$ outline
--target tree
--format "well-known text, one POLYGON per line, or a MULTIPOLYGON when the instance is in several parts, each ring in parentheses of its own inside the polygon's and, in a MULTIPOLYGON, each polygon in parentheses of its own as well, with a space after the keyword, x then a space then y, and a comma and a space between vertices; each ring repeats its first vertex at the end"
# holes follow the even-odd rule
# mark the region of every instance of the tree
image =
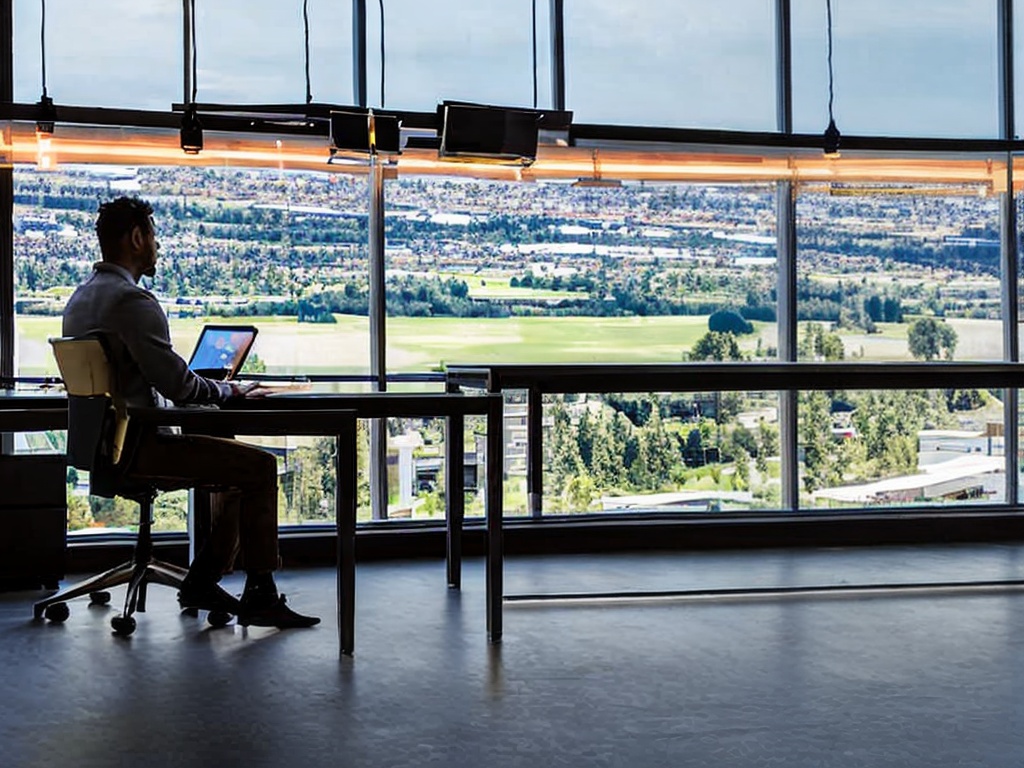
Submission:
POLYGON ((695 343, 690 353, 690 359, 699 361, 706 360, 718 361, 735 360, 742 360, 742 355, 735 335, 731 332, 709 331, 695 343))
POLYGON ((948 360, 952 360, 958 338, 955 330, 944 322, 939 321, 933 317, 925 317, 912 322, 908 332, 908 343, 911 354, 916 358, 931 361, 941 356, 948 360))
POLYGON ((737 335, 748 334, 753 333, 753 325, 736 311, 723 309, 715 312, 710 315, 708 321, 709 330, 724 333, 729 333, 737 335))
POLYGON ((738 491, 747 490, 750 485, 750 455, 745 448, 737 445, 734 463, 735 470, 733 478, 734 489, 738 491))
POLYGON ((94 521, 91 508, 86 498, 80 495, 76 495, 69 493, 67 499, 68 522, 67 524, 68 530, 78 530, 90 527, 94 525, 94 521))
POLYGON ((837 333, 828 331, 819 323, 808 322, 805 326, 803 335, 798 344, 798 355, 800 359, 815 359, 829 361, 839 361, 845 359, 845 349, 841 338, 837 333))
POLYGON ((831 400, 824 392, 816 391, 800 394, 799 417, 799 432, 804 449, 804 470, 803 480, 805 488, 808 492, 837 485, 843 479, 839 459, 832 434, 832 426, 830 410, 831 400))

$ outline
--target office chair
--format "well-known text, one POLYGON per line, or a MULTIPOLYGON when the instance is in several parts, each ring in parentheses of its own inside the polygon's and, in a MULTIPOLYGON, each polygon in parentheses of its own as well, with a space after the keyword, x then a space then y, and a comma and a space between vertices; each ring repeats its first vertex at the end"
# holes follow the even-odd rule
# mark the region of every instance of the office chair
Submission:
MULTIPOLYGON (((49 338, 67 392, 68 406, 67 460, 69 465, 90 472, 90 493, 112 499, 116 494, 139 504, 139 528, 132 560, 61 590, 33 605, 35 620, 44 617, 53 622, 64 622, 71 614, 66 601, 89 594, 91 605, 109 604, 111 587, 128 584, 123 611, 111 620, 112 631, 121 636, 131 635, 136 629, 135 611, 145 612, 147 587, 150 582, 180 588, 187 570, 154 558, 152 542, 153 504, 157 491, 154 484, 127 476, 125 470, 131 459, 135 436, 130 428, 127 407, 117 391, 115 373, 101 336, 49 338)), ((230 614, 215 611, 209 614, 208 621, 215 626, 222 626, 230 620, 230 614)))

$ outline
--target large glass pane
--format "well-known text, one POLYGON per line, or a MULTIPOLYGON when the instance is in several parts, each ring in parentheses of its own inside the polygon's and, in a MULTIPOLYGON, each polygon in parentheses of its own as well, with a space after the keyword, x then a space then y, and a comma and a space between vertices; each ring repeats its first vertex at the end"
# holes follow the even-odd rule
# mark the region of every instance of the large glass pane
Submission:
POLYGON ((546 398, 544 421, 544 510, 546 514, 584 513, 683 512, 700 513, 779 508, 781 497, 777 392, 716 392, 609 395, 576 394, 546 398))
MULTIPOLYGON (((387 182, 387 357, 391 373, 437 370, 448 364, 642 363, 693 360, 763 360, 776 358, 774 197, 772 187, 636 183, 609 187, 537 182, 528 184, 470 179, 403 177, 387 182)), ((526 514, 525 397, 514 392, 506 404, 505 438, 506 514, 526 514)), ((611 476, 591 483, 595 494, 652 491, 645 484, 621 484, 611 476)), ((592 396, 588 401, 612 417, 615 408, 592 396)), ((466 445, 470 451, 479 435, 467 426, 466 445)), ((560 487, 548 490, 552 498, 564 496, 560 487)), ((666 413, 666 420, 678 420, 682 411, 666 413)), ((686 434, 676 451, 682 462, 686 434)))
MULTIPOLYGON (((49 0, 46 4, 46 69, 48 93, 59 104, 168 110, 172 102, 181 101, 183 93, 182 3, 178 0, 149 0, 144 3, 127 0, 82 1, 78 0, 49 0)), ((14 4, 14 98, 20 102, 37 102, 42 92, 42 75, 40 41, 41 3, 37 0, 16 0, 14 4)), ((249 45, 238 43, 239 53, 249 45)))
POLYGON ((798 357, 803 360, 1002 360, 999 216, 998 196, 977 185, 949 186, 906 184, 850 184, 810 185, 800 190, 797 202, 797 279, 798 357))
POLYGON ((1002 428, 1002 392, 989 390, 918 390, 910 391, 841 391, 800 393, 799 404, 800 507, 804 508, 883 507, 964 503, 1001 502, 1005 500, 1005 458, 1002 428))
MULTIPOLYGON (((306 103, 303 0, 284 2, 276 0, 217 0, 196 3, 197 79, 199 101, 222 103, 306 103)), ((352 77, 352 3, 313 2, 308 4, 310 90, 314 101, 343 104, 353 104, 352 77)))
MULTIPOLYGON (((436 0, 427 4, 416 0, 389 0, 384 5, 384 106, 395 108, 431 111, 443 100, 458 100, 514 106, 534 106, 532 6, 528 0, 475 0, 471 4, 460 0, 436 0)), ((381 106, 380 14, 376 3, 367 3, 367 85, 369 104, 381 106)), ((550 104, 550 85, 546 3, 538 3, 537 71, 538 105, 550 104)))
POLYGON ((767 0, 722 0, 712 3, 695 0, 647 3, 624 3, 613 0, 573 0, 565 4, 566 103, 578 122, 749 130, 775 130, 774 3, 767 0))
MULTIPOLYGON (((997 3, 990 0, 859 0, 858 2, 833 2, 834 113, 840 130, 845 134, 870 135, 965 137, 993 137, 998 135, 998 66, 996 22, 997 3)), ((824 0, 795 0, 792 4, 793 32, 793 103, 795 131, 811 133, 823 132, 828 122, 828 96, 826 10, 824 0)))
POLYGON ((772 359, 776 356, 774 195, 772 186, 718 186, 642 183, 608 187, 539 182, 528 184, 468 179, 402 177, 387 184, 388 215, 386 219, 388 308, 387 359, 393 372, 437 369, 445 364, 681 362, 685 359, 772 359))
MULTIPOLYGON (((19 166, 15 171, 16 371, 19 375, 53 375, 58 371, 45 339, 60 334, 60 313, 74 287, 86 278, 99 255, 93 230, 98 202, 123 194, 137 194, 152 203, 161 248, 157 275, 147 284, 167 310, 174 347, 187 358, 204 323, 234 319, 259 326, 259 335, 244 369, 251 373, 278 374, 365 375, 368 371, 368 333, 366 287, 366 179, 325 173, 249 169, 61 167, 49 173, 19 166)), ((282 520, 304 522, 332 517, 331 440, 297 438, 261 441, 281 458, 282 520)), ((162 495, 156 511, 160 528, 184 528, 184 506, 179 497, 162 495)), ((91 519, 108 527, 123 525, 131 508, 117 502, 95 501, 91 519)), ((81 492, 81 484, 72 484, 73 496, 81 492)))

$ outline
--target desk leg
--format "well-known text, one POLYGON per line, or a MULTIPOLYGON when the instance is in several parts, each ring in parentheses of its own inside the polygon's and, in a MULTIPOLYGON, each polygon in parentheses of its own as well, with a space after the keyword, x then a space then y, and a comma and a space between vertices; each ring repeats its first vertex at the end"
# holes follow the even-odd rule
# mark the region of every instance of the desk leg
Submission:
POLYGON ((355 598, 355 543, 357 507, 356 422, 354 417, 346 421, 337 439, 335 463, 336 477, 336 517, 338 570, 337 575, 338 626, 341 654, 351 655, 354 650, 355 598))
POLYGON ((449 588, 461 589, 462 544, 465 500, 464 475, 464 416, 459 414, 448 416, 446 420, 445 451, 445 488, 447 512, 446 516, 447 530, 447 581, 449 588))
POLYGON ((500 643, 502 636, 503 565, 503 543, 502 528, 503 506, 503 403, 502 397, 494 397, 488 409, 487 420, 487 496, 486 500, 487 542, 486 584, 487 596, 487 625, 489 642, 500 643))

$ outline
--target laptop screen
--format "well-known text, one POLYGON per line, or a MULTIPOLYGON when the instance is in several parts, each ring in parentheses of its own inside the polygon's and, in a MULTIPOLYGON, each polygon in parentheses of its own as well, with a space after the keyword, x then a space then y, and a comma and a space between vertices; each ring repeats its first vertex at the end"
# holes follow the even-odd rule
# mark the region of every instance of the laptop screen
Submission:
POLYGON ((215 325, 207 325, 203 328, 189 361, 189 368, 199 375, 212 379, 225 380, 233 378, 241 368, 251 348, 257 333, 257 328, 253 326, 215 325))

